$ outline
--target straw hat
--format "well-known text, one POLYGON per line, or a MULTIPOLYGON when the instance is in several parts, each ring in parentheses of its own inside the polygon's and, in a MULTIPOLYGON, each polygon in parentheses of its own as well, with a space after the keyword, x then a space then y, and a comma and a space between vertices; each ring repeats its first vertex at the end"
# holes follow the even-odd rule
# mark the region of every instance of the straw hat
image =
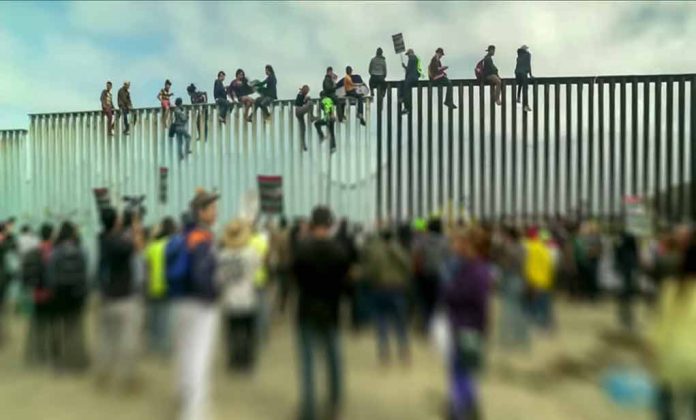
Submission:
POLYGON ((250 242, 252 232, 250 224, 240 219, 235 219, 226 226, 222 240, 223 245, 225 248, 236 249, 242 248, 250 242))

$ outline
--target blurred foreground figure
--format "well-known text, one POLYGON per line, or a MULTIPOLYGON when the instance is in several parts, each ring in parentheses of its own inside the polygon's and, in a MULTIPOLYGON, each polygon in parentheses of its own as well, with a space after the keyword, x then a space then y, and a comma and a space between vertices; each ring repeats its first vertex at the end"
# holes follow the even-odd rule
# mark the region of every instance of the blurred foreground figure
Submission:
POLYGON ((407 287, 411 273, 411 262, 408 253, 394 237, 393 232, 388 229, 384 229, 379 236, 368 243, 365 251, 367 276, 373 283, 373 307, 377 333, 378 355, 382 363, 388 363, 390 359, 389 344, 388 338, 390 326, 395 330, 398 341, 400 358, 407 363, 410 358, 407 329, 407 303, 406 299, 407 287))
POLYGON ((417 295, 420 300, 420 306, 423 324, 423 331, 427 331, 433 314, 440 284, 442 283, 442 269, 449 253, 447 240, 442 233, 442 221, 438 218, 433 218, 428 223, 428 233, 418 238, 414 246, 415 272, 416 287, 417 295))
POLYGON ((681 273, 676 276, 665 279, 660 288, 659 303, 651 339, 655 356, 657 375, 660 382, 660 389, 657 406, 659 419, 664 420, 696 418, 696 247, 696 242, 693 237, 683 257, 681 273))
POLYGON ((113 378, 132 391, 136 388, 136 374, 140 329, 142 319, 141 306, 137 292, 135 265, 137 253, 143 248, 143 234, 138 217, 133 218, 130 229, 124 229, 124 219, 112 208, 107 208, 102 211, 102 222, 104 230, 99 239, 100 253, 98 269, 101 289, 101 302, 98 319, 98 336, 97 377, 98 385, 104 385, 113 378))
POLYGON ((524 269, 530 292, 530 299, 529 306, 530 316, 536 325, 549 332, 553 327, 553 298, 554 260, 551 248, 548 245, 538 228, 530 228, 524 245, 526 257, 524 269))
POLYGON ((217 277, 218 283, 224 290, 223 297, 224 318, 228 351, 227 360, 230 369, 250 372, 253 368, 256 357, 257 334, 256 329, 256 315, 259 305, 259 301, 254 283, 255 276, 262 265, 262 256, 251 243, 252 237, 252 228, 248 222, 236 219, 226 226, 222 240, 222 248, 219 253, 217 277))
POLYGON ((490 243, 487 232, 477 227, 455 234, 453 243, 454 253, 453 263, 449 265, 448 281, 443 288, 442 299, 450 322, 452 338, 452 348, 450 366, 450 403, 449 420, 468 420, 481 418, 480 407, 476 383, 476 376, 483 366, 484 356, 484 343, 488 330, 488 310, 492 278, 489 265, 486 261, 489 253, 490 243))
POLYGON ((83 311, 87 295, 87 256, 81 247, 76 227, 71 222, 65 222, 61 225, 48 265, 48 287, 52 302, 53 316, 51 327, 54 338, 55 359, 54 364, 59 371, 81 371, 86 369, 88 363, 85 342, 83 320, 83 311))
MULTIPOLYGON (((209 418, 207 411, 208 407, 210 374, 218 315, 215 304, 218 295, 218 291, 214 280, 217 266, 214 250, 214 238, 211 229, 217 218, 217 195, 200 189, 191 202, 191 213, 195 222, 195 226, 185 231, 182 242, 183 248, 174 250, 173 260, 183 259, 186 273, 181 279, 177 293, 178 299, 174 305, 174 325, 176 329, 175 350, 178 380, 178 396, 180 400, 180 409, 179 418, 183 420, 196 420, 209 418)), ((171 255, 168 247, 168 263, 171 255)))
POLYGON ((502 310, 500 324, 500 340, 505 349, 522 348, 529 348, 529 324, 525 307, 528 289, 526 285, 524 274, 526 251, 520 239, 519 232, 513 227, 505 227, 502 232, 499 243, 497 243, 494 255, 502 273, 501 290, 502 310))
POLYGON ((53 338, 51 326, 51 320, 52 316, 51 297, 48 287, 47 280, 48 275, 47 267, 53 248, 53 226, 49 224, 43 224, 40 230, 40 237, 41 241, 37 247, 28 251, 22 262, 22 277, 24 286, 32 296, 33 309, 31 313, 26 346, 26 356, 28 365, 40 365, 49 363, 52 358, 52 342, 53 338))
POLYGON ((329 236, 333 222, 330 210, 325 207, 318 207, 313 210, 309 238, 300 242, 296 248, 293 269, 298 289, 298 321, 297 328, 299 352, 301 392, 300 420, 313 420, 319 418, 338 419, 343 398, 343 370, 339 337, 339 305, 341 293, 344 289, 349 267, 349 260, 346 252, 338 242, 329 236), (329 403, 326 416, 317 417, 315 409, 314 362, 317 347, 321 348, 325 353, 328 364, 328 373, 329 403))

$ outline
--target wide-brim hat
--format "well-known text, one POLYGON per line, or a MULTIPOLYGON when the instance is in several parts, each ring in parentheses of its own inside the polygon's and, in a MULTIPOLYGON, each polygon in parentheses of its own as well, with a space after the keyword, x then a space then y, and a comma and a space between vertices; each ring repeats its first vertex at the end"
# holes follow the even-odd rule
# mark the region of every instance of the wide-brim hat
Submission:
POLYGON ((190 206, 194 212, 205 208, 220 198, 219 194, 209 192, 203 189, 198 189, 194 197, 191 201, 190 206))
POLYGON ((230 249, 238 249, 247 245, 251 239, 252 231, 250 223, 241 219, 235 219, 226 226, 224 232, 222 240, 223 246, 230 249))

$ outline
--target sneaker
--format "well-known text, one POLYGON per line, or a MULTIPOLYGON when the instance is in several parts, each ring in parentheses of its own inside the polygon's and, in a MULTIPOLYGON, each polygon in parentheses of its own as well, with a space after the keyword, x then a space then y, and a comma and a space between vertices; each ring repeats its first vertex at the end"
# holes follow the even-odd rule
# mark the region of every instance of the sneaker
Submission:
POLYGON ((247 119, 247 122, 252 123, 253 121, 253 116, 249 116, 247 119))
POLYGON ((337 149, 336 146, 332 146, 330 150, 330 153, 333 154, 335 153, 337 149))
POLYGON ((527 106, 524 107, 524 112, 530 112, 532 111, 531 107, 527 106))
POLYGON ((366 126, 366 122, 364 118, 363 117, 359 117, 360 124, 363 126, 366 126))
POLYGON ((445 102, 444 105, 445 105, 451 109, 457 109, 457 106, 452 102, 445 102))
POLYGON ((403 115, 410 114, 411 110, 410 109, 406 109, 406 108, 402 110, 401 113, 403 115))

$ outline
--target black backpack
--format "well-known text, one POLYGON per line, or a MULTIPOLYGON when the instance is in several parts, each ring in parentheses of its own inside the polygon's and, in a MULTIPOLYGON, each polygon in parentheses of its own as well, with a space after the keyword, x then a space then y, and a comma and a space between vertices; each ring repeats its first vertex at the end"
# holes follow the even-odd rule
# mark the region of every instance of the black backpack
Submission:
POLYGON ((22 259, 21 268, 21 276, 23 285, 27 288, 44 287, 44 280, 45 270, 42 253, 39 248, 34 248, 26 253, 22 259))
POLYGON ((55 252, 52 268, 53 270, 50 287, 56 300, 66 303, 80 303, 86 295, 87 291, 87 263, 85 255, 80 248, 71 244, 62 247, 55 252))

